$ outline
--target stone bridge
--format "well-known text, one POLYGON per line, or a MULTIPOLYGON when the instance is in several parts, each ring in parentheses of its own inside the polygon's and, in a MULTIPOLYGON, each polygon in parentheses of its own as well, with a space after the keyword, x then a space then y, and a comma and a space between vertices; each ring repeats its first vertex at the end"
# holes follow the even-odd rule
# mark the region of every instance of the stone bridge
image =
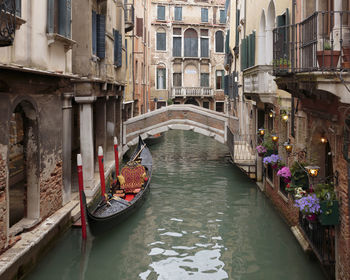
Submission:
POLYGON ((224 114, 197 106, 191 105, 171 105, 156 110, 130 119, 124 122, 123 133, 124 137, 123 142, 128 146, 136 144, 139 134, 144 139, 152 135, 173 129, 186 130, 193 130, 193 131, 213 138, 221 143, 226 144, 227 141, 228 127, 232 133, 237 130, 238 124, 238 119, 224 114))

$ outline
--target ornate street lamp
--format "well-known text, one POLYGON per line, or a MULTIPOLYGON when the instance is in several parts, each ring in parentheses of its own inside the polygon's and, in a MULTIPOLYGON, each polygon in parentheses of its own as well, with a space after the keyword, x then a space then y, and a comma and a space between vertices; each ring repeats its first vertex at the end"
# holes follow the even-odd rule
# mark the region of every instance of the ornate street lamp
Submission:
POLYGON ((319 166, 306 166, 305 168, 310 176, 310 177, 314 178, 317 177, 319 172, 320 168, 319 166))
POLYGON ((284 143, 284 147, 287 153, 290 154, 292 152, 293 146, 293 145, 288 142, 290 141, 284 143))
POLYGON ((16 26, 16 5, 15 0, 0 0, 0 47, 10 46, 13 43, 15 34, 16 26))
POLYGON ((289 116, 288 118, 288 114, 283 114, 282 116, 282 120, 286 121, 287 123, 289 116))
POLYGON ((321 136, 320 140, 322 144, 328 143, 327 142, 327 138, 325 136, 321 136))
POLYGON ((265 129, 264 128, 260 128, 258 131, 258 133, 260 136, 264 136, 265 134, 265 129))
POLYGON ((277 135, 273 134, 270 136, 272 137, 272 141, 276 143, 278 142, 279 137, 277 135))

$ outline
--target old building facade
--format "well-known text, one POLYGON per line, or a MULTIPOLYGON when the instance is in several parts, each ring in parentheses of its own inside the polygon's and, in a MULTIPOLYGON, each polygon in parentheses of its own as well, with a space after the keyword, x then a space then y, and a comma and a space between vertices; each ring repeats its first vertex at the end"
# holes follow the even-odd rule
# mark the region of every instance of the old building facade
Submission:
POLYGON ((153 103, 153 108, 160 108, 168 103, 183 104, 192 104, 218 111, 224 112, 224 81, 225 71, 224 67, 225 31, 226 17, 224 1, 152 1, 151 15, 151 48, 152 56, 150 72, 151 84, 151 99, 153 103))

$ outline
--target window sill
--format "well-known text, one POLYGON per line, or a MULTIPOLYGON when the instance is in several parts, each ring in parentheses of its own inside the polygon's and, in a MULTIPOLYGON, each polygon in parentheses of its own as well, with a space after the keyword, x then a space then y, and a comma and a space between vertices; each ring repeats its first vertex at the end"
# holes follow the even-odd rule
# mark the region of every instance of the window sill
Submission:
POLYGON ((167 53, 167 50, 156 50, 156 52, 167 53))
POLYGON ((66 51, 70 50, 75 43, 76 45, 76 41, 73 40, 65 37, 57 33, 47 33, 48 45, 49 46, 55 43, 62 43, 64 46, 66 51))
POLYGON ((266 178, 266 182, 274 189, 275 187, 273 183, 272 183, 268 177, 264 177, 266 178))
POLYGON ((287 203, 288 201, 288 197, 287 197, 279 190, 278 189, 278 193, 281 198, 287 203))

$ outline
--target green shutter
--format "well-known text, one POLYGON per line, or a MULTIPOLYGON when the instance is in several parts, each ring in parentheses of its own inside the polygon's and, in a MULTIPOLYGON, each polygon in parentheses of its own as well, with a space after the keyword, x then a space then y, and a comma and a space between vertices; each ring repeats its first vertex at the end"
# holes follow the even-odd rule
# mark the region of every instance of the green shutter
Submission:
POLYGON ((47 3, 47 33, 54 33, 54 6, 55 0, 48 0, 47 3))
POLYGON ((251 39, 251 65, 250 65, 251 67, 255 65, 255 55, 256 39, 256 33, 254 30, 253 33, 250 35, 252 36, 251 39))
POLYGON ((245 39, 242 39, 241 48, 241 70, 243 70, 247 68, 247 38, 243 38, 245 39))
POLYGON ((238 9, 236 12, 236 31, 235 29, 236 35, 236 40, 235 45, 236 47, 239 46, 239 33, 238 29, 239 23, 240 14, 240 10, 238 9))
POLYGON ((230 48, 229 44, 230 38, 230 30, 227 30, 225 45, 225 53, 228 54, 230 53, 230 48))
POLYGON ((285 26, 285 19, 284 15, 279 15, 281 16, 277 16, 277 27, 285 26))

